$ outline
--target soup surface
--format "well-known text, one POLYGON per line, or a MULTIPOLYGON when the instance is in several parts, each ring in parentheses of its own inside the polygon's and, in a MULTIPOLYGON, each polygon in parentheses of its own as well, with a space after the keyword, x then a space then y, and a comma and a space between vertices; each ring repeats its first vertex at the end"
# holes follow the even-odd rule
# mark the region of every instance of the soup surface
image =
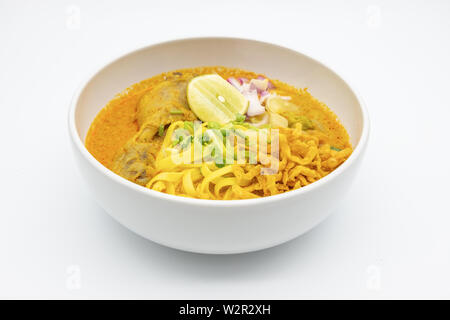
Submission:
POLYGON ((163 73, 133 85, 110 101, 98 114, 89 129, 85 143, 90 153, 106 167, 126 179, 147 188, 175 195, 204 199, 238 200, 275 195, 306 186, 329 174, 345 161, 353 151, 348 134, 335 115, 326 105, 316 99, 305 89, 299 89, 277 80, 268 79, 265 75, 234 68, 216 66, 184 69, 163 73))

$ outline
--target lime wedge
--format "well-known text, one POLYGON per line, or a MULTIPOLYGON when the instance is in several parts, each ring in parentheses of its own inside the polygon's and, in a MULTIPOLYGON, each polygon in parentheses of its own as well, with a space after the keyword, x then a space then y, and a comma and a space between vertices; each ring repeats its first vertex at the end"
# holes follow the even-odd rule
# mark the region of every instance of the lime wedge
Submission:
POLYGON ((187 98, 190 108, 197 116, 201 120, 205 122, 217 122, 221 124, 225 124, 236 119, 237 114, 243 115, 247 110, 249 102, 237 89, 217 74, 211 74, 209 75, 204 75, 193 78, 189 83, 187 89, 187 98))

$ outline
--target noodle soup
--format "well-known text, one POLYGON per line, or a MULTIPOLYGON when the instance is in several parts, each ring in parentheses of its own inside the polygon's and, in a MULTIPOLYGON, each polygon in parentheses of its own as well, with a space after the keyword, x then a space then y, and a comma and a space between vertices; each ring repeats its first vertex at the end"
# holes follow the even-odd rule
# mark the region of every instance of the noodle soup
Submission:
POLYGON ((167 72, 133 85, 118 95, 103 108, 92 123, 86 138, 86 147, 93 156, 105 166, 124 178, 144 187, 174 195, 211 200, 234 200, 256 198, 274 195, 300 188, 315 182, 333 171, 353 153, 348 134, 335 115, 327 106, 316 99, 305 89, 295 88, 278 80, 268 79, 265 75, 234 68, 218 67, 198 67, 167 72))

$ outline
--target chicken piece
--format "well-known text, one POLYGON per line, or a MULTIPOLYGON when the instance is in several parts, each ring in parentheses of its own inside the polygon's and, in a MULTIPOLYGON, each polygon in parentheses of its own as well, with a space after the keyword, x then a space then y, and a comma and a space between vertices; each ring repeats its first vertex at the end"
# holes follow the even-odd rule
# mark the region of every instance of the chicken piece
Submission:
POLYGON ((163 138, 156 134, 160 126, 165 126, 177 121, 192 121, 197 119, 195 115, 190 109, 187 102, 186 93, 187 84, 191 77, 187 76, 181 78, 169 79, 160 83, 142 97, 139 102, 137 109, 137 121, 139 126, 139 130, 134 137, 129 140, 118 152, 113 161, 112 170, 121 176, 131 181, 141 185, 146 185, 151 178, 153 174, 154 169, 152 165, 161 146, 163 138))
POLYGON ((161 125, 165 126, 173 122, 183 120, 187 120, 191 121, 196 119, 195 115, 190 109, 187 102, 186 91, 188 80, 184 79, 178 79, 171 81, 166 81, 162 82, 149 92, 142 97, 137 108, 137 119, 140 130, 138 141, 145 142, 151 141, 161 125))
POLYGON ((160 147, 161 143, 157 140, 145 143, 138 142, 134 139, 129 140, 117 154, 113 162, 112 170, 121 176, 131 181, 144 186, 150 179, 149 172, 147 171, 148 167, 152 165, 155 160, 155 154, 160 147))

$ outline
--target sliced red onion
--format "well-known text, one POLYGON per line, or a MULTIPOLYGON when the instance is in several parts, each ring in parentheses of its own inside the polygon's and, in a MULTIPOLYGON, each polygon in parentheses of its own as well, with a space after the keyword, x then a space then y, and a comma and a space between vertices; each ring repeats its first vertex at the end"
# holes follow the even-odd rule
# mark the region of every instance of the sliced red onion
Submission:
POLYGON ((250 80, 244 77, 239 77, 238 80, 240 81, 241 85, 245 83, 248 83, 249 81, 250 80))
POLYGON ((249 101, 249 106, 247 111, 247 115, 250 116, 254 116, 259 115, 265 112, 265 109, 261 104, 256 90, 253 90, 246 93, 244 93, 244 95, 249 101))
POLYGON ((270 96, 270 93, 269 92, 265 90, 266 91, 262 91, 260 94, 260 102, 261 104, 265 102, 264 101, 270 96))
POLYGON ((231 77, 227 79, 228 82, 235 87, 236 87, 240 92, 242 88, 241 85, 237 79, 233 77, 231 77))
POLYGON ((241 87, 241 93, 245 95, 252 91, 256 91, 257 90, 254 84, 250 82, 251 83, 244 83, 241 87))
POLYGON ((265 109, 262 103, 270 94, 267 90, 269 82, 267 78, 257 79, 253 79, 249 81, 245 78, 237 78, 231 77, 227 79, 228 82, 240 91, 249 102, 249 106, 247 112, 247 116, 254 116, 259 115, 265 112, 265 109), (257 95, 260 94, 260 97, 257 95))
MULTIPOLYGON (((275 87, 271 81, 269 79, 268 81, 268 85, 266 90, 272 89, 276 88, 275 87)), ((257 79, 261 80, 268 79, 264 77, 260 75, 260 76, 257 77, 257 79)))
POLYGON ((258 93, 261 93, 263 91, 267 90, 268 86, 268 79, 253 79, 249 82, 254 85, 258 91, 258 93))

